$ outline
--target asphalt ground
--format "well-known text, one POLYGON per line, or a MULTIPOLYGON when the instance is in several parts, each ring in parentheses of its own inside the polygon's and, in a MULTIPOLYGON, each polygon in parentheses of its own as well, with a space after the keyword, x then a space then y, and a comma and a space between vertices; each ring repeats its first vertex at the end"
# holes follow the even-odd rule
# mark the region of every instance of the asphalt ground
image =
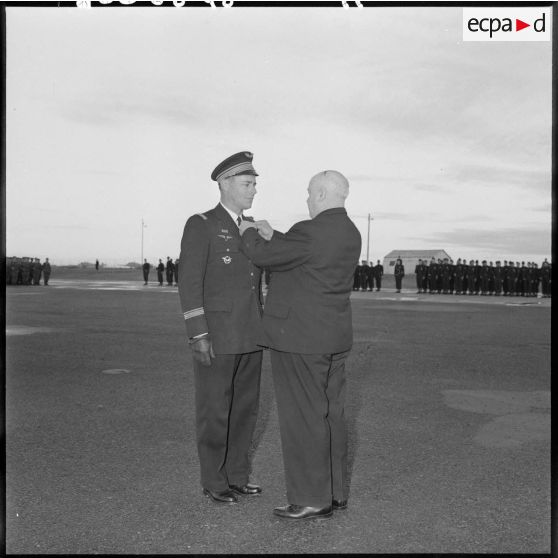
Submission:
POLYGON ((350 438, 350 507, 326 520, 291 522, 274 517, 271 509, 286 503, 282 459, 269 356, 264 353, 260 410, 252 452, 252 480, 263 486, 263 494, 231 506, 217 506, 202 495, 195 442, 193 370, 175 287, 144 286, 139 281, 112 281, 98 276, 87 279, 51 279, 51 285, 7 287, 6 418, 6 549, 9 554, 316 553, 550 553, 550 299, 417 295, 412 290, 353 293, 355 343, 348 362, 347 416, 350 438))

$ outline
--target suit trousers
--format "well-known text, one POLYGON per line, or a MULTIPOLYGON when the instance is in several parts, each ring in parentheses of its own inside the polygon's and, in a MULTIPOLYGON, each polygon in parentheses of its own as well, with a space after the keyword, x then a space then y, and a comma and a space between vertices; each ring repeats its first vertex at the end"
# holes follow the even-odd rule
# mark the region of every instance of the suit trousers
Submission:
POLYGON ((346 387, 345 362, 349 352, 333 354, 297 354, 271 350, 272 371, 278 411, 288 502, 295 505, 323 507, 331 504, 332 499, 343 500, 348 499, 347 474, 347 431, 344 414, 344 403, 346 387))
POLYGON ((242 485, 248 482, 250 465, 248 455, 256 423, 259 401, 262 355, 262 351, 233 355, 217 355, 207 368, 194 360, 195 379, 196 423, 197 443, 201 474, 201 483, 204 488, 217 491, 227 490, 230 484, 242 485))

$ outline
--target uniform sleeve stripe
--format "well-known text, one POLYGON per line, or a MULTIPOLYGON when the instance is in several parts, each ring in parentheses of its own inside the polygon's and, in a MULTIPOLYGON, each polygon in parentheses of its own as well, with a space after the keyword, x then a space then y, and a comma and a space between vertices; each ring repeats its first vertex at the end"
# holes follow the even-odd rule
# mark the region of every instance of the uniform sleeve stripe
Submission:
POLYGON ((185 312, 184 313, 184 319, 186 320, 199 316, 204 315, 204 309, 205 308, 201 307, 185 312))

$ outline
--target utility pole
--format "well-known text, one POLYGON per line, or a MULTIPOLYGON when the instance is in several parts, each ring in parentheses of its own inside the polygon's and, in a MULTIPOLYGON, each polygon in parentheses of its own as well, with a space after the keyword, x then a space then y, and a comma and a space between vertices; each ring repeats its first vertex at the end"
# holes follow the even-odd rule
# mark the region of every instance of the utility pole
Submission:
POLYGON ((140 265, 143 265, 143 261, 144 259, 143 255, 144 251, 144 228, 146 228, 146 226, 144 223, 143 217, 142 216, 141 225, 141 254, 140 265))
POLYGON ((372 219, 370 212, 367 217, 368 226, 367 227, 367 262, 370 262, 369 257, 370 239, 370 223, 373 218, 372 219))

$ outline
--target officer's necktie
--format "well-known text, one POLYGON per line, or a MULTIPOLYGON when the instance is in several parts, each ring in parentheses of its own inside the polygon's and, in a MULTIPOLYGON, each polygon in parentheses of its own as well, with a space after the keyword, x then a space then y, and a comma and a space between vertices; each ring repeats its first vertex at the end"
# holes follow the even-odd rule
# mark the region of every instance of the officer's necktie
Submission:
POLYGON ((240 216, 238 216, 237 219, 237 223, 239 227, 240 227, 242 220, 240 216))

